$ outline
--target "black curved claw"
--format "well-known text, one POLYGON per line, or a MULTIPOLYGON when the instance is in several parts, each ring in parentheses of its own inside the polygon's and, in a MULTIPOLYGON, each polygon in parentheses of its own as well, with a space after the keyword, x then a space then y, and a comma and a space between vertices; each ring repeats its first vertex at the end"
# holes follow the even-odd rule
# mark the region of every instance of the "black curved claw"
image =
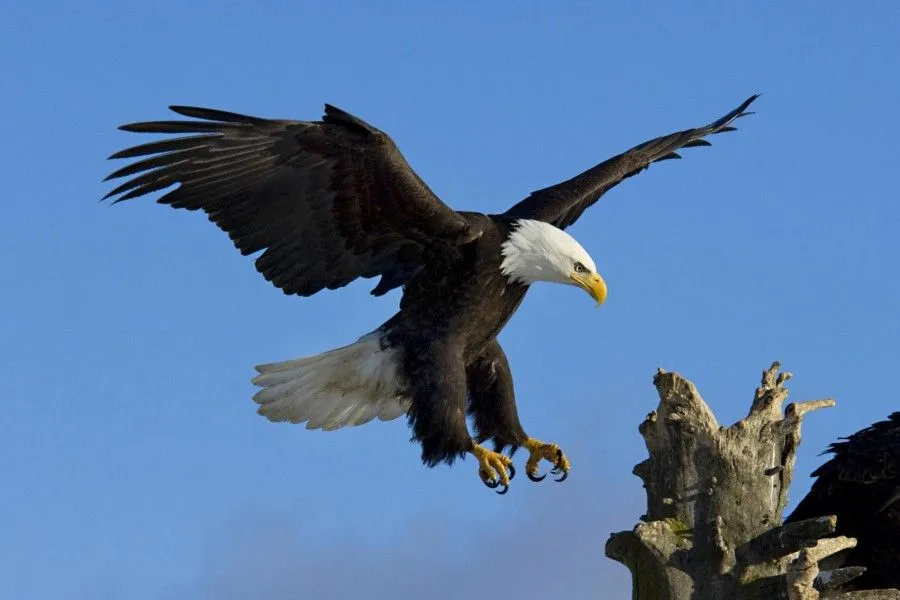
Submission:
POLYGON ((546 475, 546 474, 539 476, 539 477, 530 473, 530 472, 526 471, 526 474, 529 479, 534 482, 539 482, 545 479, 546 475))
POLYGON ((496 491, 497 494, 502 495, 506 494, 509 488, 509 486, 505 484, 502 486, 502 490, 496 491))
POLYGON ((490 480, 486 480, 482 479, 483 482, 488 488, 493 489, 497 488, 500 484, 499 481, 496 481, 492 479, 490 480))
POLYGON ((556 474, 563 474, 560 478, 554 480, 557 482, 561 482, 565 480, 568 476, 568 470, 563 470, 563 466, 564 456, 561 450, 558 449, 556 453, 556 461, 554 467, 551 471, 551 473, 556 474))
POLYGON ((509 475, 508 477, 510 481, 514 479, 516 472, 514 465, 511 462, 508 466, 509 475))

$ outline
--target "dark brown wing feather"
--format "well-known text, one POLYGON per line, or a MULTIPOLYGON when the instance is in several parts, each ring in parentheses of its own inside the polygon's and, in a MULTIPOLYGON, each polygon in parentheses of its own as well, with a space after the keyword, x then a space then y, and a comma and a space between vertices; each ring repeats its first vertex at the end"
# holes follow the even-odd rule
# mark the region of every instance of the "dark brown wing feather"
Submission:
POLYGON ((712 145, 704 137, 713 134, 735 130, 730 124, 736 119, 749 114, 746 109, 759 95, 754 95, 747 99, 737 108, 721 118, 706 126, 674 133, 645 142, 603 162, 573 178, 548 188, 536 191, 509 209, 504 215, 511 217, 535 219, 547 222, 564 229, 576 221, 584 211, 615 185, 647 168, 651 163, 663 160, 682 158, 675 151, 681 148, 712 145))
POLYGON ((257 270, 287 294, 309 296, 324 288, 339 288, 359 277, 383 276, 373 293, 381 294, 404 283, 419 265, 424 248, 460 244, 475 238, 480 232, 471 230, 464 218, 444 204, 413 171, 389 136, 343 110, 327 105, 323 121, 311 122, 264 119, 217 110, 180 106, 169 107, 178 114, 201 120, 144 122, 121 126, 124 131, 147 133, 190 134, 139 145, 114 154, 110 158, 141 158, 106 178, 132 177, 105 196, 118 202, 177 185, 157 200, 176 208, 202 211, 229 236, 244 256, 263 251, 256 261, 257 270))
POLYGON ((865 589, 900 587, 900 412, 895 412, 886 420, 878 422, 830 445, 828 451, 834 455, 812 473, 816 479, 809 492, 785 521, 789 522, 828 515, 837 515, 836 534, 857 538, 857 546, 845 553, 844 564, 852 566, 863 566, 867 569, 863 576, 850 582, 848 589, 865 589))

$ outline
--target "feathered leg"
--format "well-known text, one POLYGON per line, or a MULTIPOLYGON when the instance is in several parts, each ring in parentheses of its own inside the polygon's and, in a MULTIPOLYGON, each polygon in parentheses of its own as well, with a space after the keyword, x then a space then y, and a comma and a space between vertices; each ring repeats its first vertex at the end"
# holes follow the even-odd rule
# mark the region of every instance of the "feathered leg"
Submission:
POLYGON ((502 486, 500 493, 505 493, 514 474, 510 458, 475 443, 469 434, 465 415, 466 377, 463 356, 454 354, 452 347, 439 340, 433 340, 423 344, 406 344, 404 367, 412 403, 408 416, 413 430, 413 438, 421 444, 423 462, 431 467, 441 462, 450 464, 467 453, 473 454, 479 462, 479 476, 488 487, 495 488, 502 486))
POLYGON ((554 464, 553 472, 561 475, 557 482, 565 479, 571 466, 569 461, 557 444, 547 444, 527 435, 519 420, 516 406, 512 377, 507 358, 498 342, 494 339, 466 369, 469 403, 468 411, 474 417, 477 442, 493 439, 495 450, 501 453, 508 445, 511 455, 522 445, 529 451, 529 458, 526 464, 526 473, 531 480, 540 482, 545 476, 537 476, 539 461, 545 459, 554 464))

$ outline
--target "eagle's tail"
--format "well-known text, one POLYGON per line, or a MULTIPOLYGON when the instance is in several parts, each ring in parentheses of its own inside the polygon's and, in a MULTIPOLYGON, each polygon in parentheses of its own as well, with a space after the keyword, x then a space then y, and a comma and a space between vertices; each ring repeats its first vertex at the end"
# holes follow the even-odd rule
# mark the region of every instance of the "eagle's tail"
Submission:
POLYGON ((380 332, 376 331, 362 337, 353 344, 308 357, 257 366, 258 375, 251 382, 263 388, 253 396, 260 406, 257 412, 272 421, 306 422, 307 429, 333 430, 349 425, 360 425, 377 417, 381 420, 391 420, 406 414, 410 404, 399 378, 399 354, 394 348, 382 348, 380 332))

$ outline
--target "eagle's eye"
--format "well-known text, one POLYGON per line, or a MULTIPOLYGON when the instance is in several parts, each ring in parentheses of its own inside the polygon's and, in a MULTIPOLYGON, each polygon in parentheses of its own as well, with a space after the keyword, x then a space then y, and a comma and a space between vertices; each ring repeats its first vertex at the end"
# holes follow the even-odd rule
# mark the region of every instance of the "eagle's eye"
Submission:
POLYGON ((574 271, 577 273, 582 273, 587 272, 588 269, 580 262, 576 261, 574 264, 574 271))

